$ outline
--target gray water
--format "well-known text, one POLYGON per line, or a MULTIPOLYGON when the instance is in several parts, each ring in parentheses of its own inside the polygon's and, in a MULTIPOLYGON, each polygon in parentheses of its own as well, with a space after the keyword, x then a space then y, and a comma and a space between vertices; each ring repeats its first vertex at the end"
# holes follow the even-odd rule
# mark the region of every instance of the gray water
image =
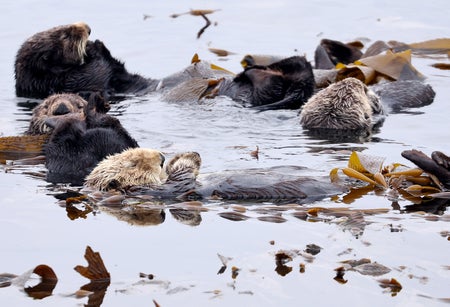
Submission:
MULTIPOLYGON (((343 207, 354 209, 381 208, 390 210, 386 213, 363 217, 367 223, 363 231, 346 227, 344 221, 330 217, 315 222, 305 221, 294 216, 302 207, 294 205, 281 211, 268 204, 244 204, 249 220, 238 222, 222 218, 218 213, 229 212, 243 204, 212 202, 202 203, 201 222, 196 226, 185 225, 174 218, 168 209, 162 223, 143 226, 133 225, 105 211, 88 214, 85 218, 69 219, 65 210, 51 194, 46 182, 3 165, 0 173, 2 214, 0 218, 1 243, 0 272, 20 274, 42 263, 52 267, 59 279, 52 296, 35 301, 15 286, 0 289, 0 305, 5 306, 79 306, 87 303, 87 298, 68 297, 88 281, 72 269, 77 265, 86 265, 83 255, 87 244, 100 253, 111 276, 111 284, 107 290, 102 306, 151 306, 153 299, 162 306, 273 306, 315 305, 354 306, 428 306, 448 303, 450 282, 448 233, 450 229, 448 211, 435 215, 423 212, 405 213, 403 209, 412 203, 403 199, 395 208, 385 195, 371 192, 347 205, 342 198, 308 204, 303 207, 343 207), (347 271, 342 285, 333 279, 341 260, 367 258, 391 268, 391 272, 378 278, 347 271), (275 254, 280 250, 302 250, 311 242, 323 248, 310 264, 301 255, 286 264, 294 269, 283 277, 275 271, 275 254), (379 278, 396 278, 404 288, 395 296, 379 286, 379 278), (261 221, 262 212, 258 208, 265 208, 269 216, 280 215, 287 221, 279 223, 261 221), (223 274, 216 274, 222 265, 217 253, 232 258, 223 274), (155 275, 151 281, 139 277, 140 272, 155 275), (239 268, 239 275, 233 280, 231 266, 239 268), (305 273, 299 273, 299 263, 305 264, 305 273)), ((39 101, 15 97, 13 65, 16 52, 25 39, 37 32, 57 25, 85 21, 92 28, 91 39, 102 39, 114 56, 124 61, 129 71, 156 78, 162 78, 187 66, 194 53, 233 72, 240 72, 240 60, 245 54, 304 55, 312 61, 314 50, 322 37, 348 42, 359 38, 368 44, 376 40, 396 40, 409 43, 450 36, 449 1, 293 1, 91 1, 81 0, 68 2, 43 0, 39 1, 3 1, 0 25, 0 136, 20 135, 27 127, 32 103, 39 101), (203 18, 186 15, 173 19, 168 15, 192 9, 221 9, 209 16, 213 23, 198 40, 196 33, 204 24, 203 18), (218 57, 207 48, 221 48, 235 53, 225 58, 218 57), (144 20, 144 14, 152 16, 144 20)), ((437 62, 449 63, 448 57, 413 57, 413 65, 425 75, 437 94, 433 104, 410 112, 390 115, 372 140, 364 143, 334 143, 309 137, 300 129, 296 111, 272 111, 257 113, 224 98, 183 105, 161 102, 159 96, 131 97, 113 105, 112 111, 143 147, 160 149, 168 156, 181 151, 199 151, 203 161, 201 172, 207 172, 291 164, 310 167, 316 174, 325 175, 333 168, 345 166, 349 150, 357 149, 367 154, 386 157, 386 163, 400 162, 411 166, 400 154, 403 150, 417 148, 428 154, 437 149, 450 154, 448 113, 450 72, 429 66, 437 62), (259 146, 258 160, 249 154, 259 146)))

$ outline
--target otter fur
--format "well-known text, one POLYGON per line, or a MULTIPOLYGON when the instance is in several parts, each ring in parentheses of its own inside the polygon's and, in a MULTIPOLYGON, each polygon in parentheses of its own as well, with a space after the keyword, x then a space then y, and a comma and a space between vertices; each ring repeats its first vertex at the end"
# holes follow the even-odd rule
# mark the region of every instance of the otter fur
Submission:
MULTIPOLYGON (((212 198, 250 200, 283 200, 294 199, 305 202, 320 199, 343 192, 346 188, 340 187, 330 183, 327 177, 321 179, 303 175, 305 168, 294 166, 283 166, 266 169, 250 169, 205 175, 198 174, 201 163, 200 155, 195 152, 187 152, 176 155, 166 164, 165 169, 162 173, 167 176, 166 180, 158 180, 161 168, 159 164, 161 160, 153 159, 153 170, 149 170, 142 167, 152 168, 146 164, 151 160, 132 168, 123 167, 120 163, 130 159, 141 158, 138 148, 126 151, 130 156, 125 160, 125 152, 105 159, 97 167, 101 172, 94 171, 87 177, 86 186, 93 188, 107 190, 115 186, 119 188, 128 195, 138 197, 148 195, 154 198, 191 200, 195 199, 212 198), (110 182, 116 182, 119 177, 116 164, 120 165, 120 182, 111 186, 110 182), (143 177, 147 173, 151 173, 155 178, 147 179, 143 177), (111 168, 113 175, 108 176, 111 168), (132 184, 141 181, 137 186, 132 184), (140 177, 136 181, 133 177, 140 177), (114 161, 116 157, 119 162, 114 161)), ((158 152, 152 151, 156 156, 158 152)))
POLYGON ((384 115, 384 110, 379 98, 375 93, 368 89, 366 85, 356 78, 347 78, 343 80, 330 85, 313 96, 303 106, 300 112, 300 122, 303 128, 308 129, 329 129, 355 131, 369 131, 374 127, 377 122, 376 115, 384 115))
POLYGON ((71 113, 80 113, 84 118, 84 110, 87 105, 87 101, 78 95, 76 94, 55 94, 48 97, 41 103, 34 108, 32 113, 32 117, 30 121, 28 131, 27 129, 26 134, 31 135, 45 134, 50 132, 50 128, 45 123, 48 117, 65 115, 71 113))
POLYGON ((45 31, 37 33, 25 41, 17 52, 15 64, 16 92, 17 96, 44 98, 50 94, 62 91, 64 80, 59 79, 72 67, 83 65, 86 52, 86 46, 91 30, 87 24, 81 22, 69 25, 55 27, 45 31))
POLYGON ((163 169, 165 158, 163 154, 157 150, 141 148, 132 148, 116 154, 108 156, 99 163, 86 178, 85 185, 99 190, 120 189, 135 185, 153 184, 160 185, 167 177, 163 169))
POLYGON ((248 106, 254 107, 259 110, 288 109, 297 109, 313 95, 315 84, 314 77, 311 64, 303 56, 293 56, 281 60, 266 66, 255 65, 246 67, 244 71, 239 74, 231 80, 225 80, 219 84, 217 91, 217 95, 225 95, 248 106))
POLYGON ((122 62, 114 58, 102 42, 97 40, 93 42, 88 40, 91 30, 86 23, 81 22, 72 24, 59 26, 37 33, 25 41, 17 52, 15 63, 16 95, 24 97, 43 98, 56 93, 75 93, 85 91, 96 91, 113 93, 135 93, 141 91, 151 91, 155 89, 159 81, 145 78, 139 75, 129 73, 122 62))
POLYGON ((132 138, 121 124, 119 120, 109 115, 95 111, 95 107, 90 101, 85 111, 85 117, 78 113, 51 117, 46 120, 46 125, 53 129, 48 141, 44 146, 45 164, 47 170, 47 181, 54 183, 69 183, 75 185, 82 185, 85 178, 100 161, 110 155, 121 152, 129 148, 134 148, 138 147, 137 142, 132 138))

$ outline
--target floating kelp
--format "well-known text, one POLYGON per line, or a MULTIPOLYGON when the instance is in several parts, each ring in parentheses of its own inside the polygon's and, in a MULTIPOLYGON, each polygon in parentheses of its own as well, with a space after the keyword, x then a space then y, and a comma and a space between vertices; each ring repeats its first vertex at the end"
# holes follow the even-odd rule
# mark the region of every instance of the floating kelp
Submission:
POLYGON ((336 81, 339 81, 349 77, 354 77, 360 80, 366 84, 371 84, 379 82, 382 79, 386 79, 391 81, 402 80, 424 80, 425 77, 411 64, 411 50, 406 50, 401 52, 395 53, 388 49, 384 54, 380 54, 360 59, 350 64, 337 64, 336 69, 339 70, 336 77, 336 81))
POLYGON ((400 292, 402 288, 401 284, 394 278, 390 278, 392 279, 382 279, 378 280, 380 287, 387 289, 389 289, 391 296, 396 296, 398 292, 400 292))
POLYGON ((315 244, 308 244, 306 247, 306 249, 304 251, 314 256, 318 254, 322 249, 323 248, 315 244))
POLYGON ((27 158, 35 157, 41 155, 43 151, 43 146, 48 139, 50 135, 45 134, 43 135, 28 135, 16 136, 0 137, 0 163, 5 164, 7 160, 17 160, 27 158))
POLYGON ((379 276, 389 273, 391 269, 383 265, 376 262, 372 263, 370 259, 364 258, 357 260, 351 260, 341 261, 342 264, 343 262, 343 267, 347 270, 351 270, 356 271, 362 275, 379 276))
POLYGON ((106 268, 100 255, 98 252, 94 252, 90 246, 86 246, 85 258, 89 266, 85 267, 79 265, 74 268, 74 270, 84 277, 89 279, 92 281, 110 281, 110 275, 106 268))
POLYGON ((220 57, 227 57, 225 56, 236 54, 234 53, 223 49, 213 48, 208 48, 209 51, 215 54, 220 57))
POLYGON ((199 30, 197 34, 197 38, 201 38, 200 37, 203 33, 211 24, 210 20, 206 17, 207 14, 211 14, 215 12, 221 10, 219 9, 214 10, 202 9, 197 9, 193 10, 191 9, 190 11, 178 14, 171 14, 170 17, 175 18, 176 18, 182 15, 186 15, 189 14, 193 16, 201 16, 206 21, 206 25, 199 30))
MULTIPOLYGON (((330 177, 331 181, 336 183, 340 181, 339 173, 340 171, 348 177, 357 179, 361 182, 365 182, 369 184, 366 188, 365 192, 376 189, 383 189, 389 196, 400 195, 416 203, 420 203, 423 197, 432 197, 441 191, 444 185, 450 182, 450 172, 446 168, 441 166, 435 161, 422 153, 420 154, 416 151, 406 151, 401 154, 416 163, 419 166, 428 170, 428 174, 424 174, 423 169, 413 168, 409 168, 399 163, 394 163, 389 165, 383 166, 384 158, 378 157, 374 157, 356 152, 351 153, 347 167, 341 169, 335 168, 330 171, 330 177)), ((450 158, 441 153, 435 154, 434 158, 440 163, 449 163, 450 158)))
POLYGON ((422 41, 424 42, 412 43, 406 45, 410 48, 411 48, 414 53, 421 54, 447 54, 450 50, 450 38, 441 38, 437 39, 422 41))
POLYGON ((45 264, 37 265, 34 269, 29 270, 24 273, 20 275, 11 274, 7 273, 0 274, 0 287, 7 287, 13 285, 18 287, 22 289, 31 297, 35 299, 42 299, 51 295, 58 281, 58 279, 55 273, 52 268, 45 264), (25 287, 26 283, 29 281, 33 274, 37 274, 40 278, 40 282, 32 287, 25 287))
POLYGON ((434 63, 436 64, 432 64, 431 66, 438 69, 445 70, 450 70, 450 64, 448 63, 434 63))
POLYGON ((88 306, 101 306, 108 287, 110 283, 110 274, 107 270, 99 253, 92 250, 90 246, 87 246, 84 257, 88 263, 88 267, 78 265, 73 269, 84 277, 89 279, 90 283, 82 286, 79 290, 89 291, 93 293, 89 295, 88 306))

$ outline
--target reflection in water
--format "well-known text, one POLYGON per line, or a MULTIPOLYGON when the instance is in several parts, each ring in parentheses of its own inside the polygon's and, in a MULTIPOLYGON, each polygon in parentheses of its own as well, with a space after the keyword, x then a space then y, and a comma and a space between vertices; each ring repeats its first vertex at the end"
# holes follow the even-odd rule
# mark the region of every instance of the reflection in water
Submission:
POLYGON ((169 209, 169 211, 176 220, 183 224, 191 226, 197 226, 201 223, 202 219, 199 211, 197 210, 190 210, 179 208, 171 208, 173 209, 169 209))
POLYGON ((85 291, 92 292, 92 294, 89 294, 87 304, 83 306, 96 307, 98 307, 102 305, 104 297, 105 297, 107 289, 110 284, 110 280, 106 281, 99 280, 101 281, 91 281, 91 282, 87 284, 82 286, 80 289, 85 291))
POLYGON ((142 205, 126 205, 119 208, 116 208, 104 206, 98 207, 101 212, 105 212, 113 216, 119 220, 124 221, 131 225, 138 226, 146 226, 159 225, 165 221, 166 215, 162 205, 155 205, 161 208, 154 208, 155 206, 153 203, 151 208, 147 207, 145 203, 142 205))
POLYGON ((35 299, 42 299, 46 297, 51 296, 53 291, 56 286, 57 282, 57 279, 51 280, 46 280, 42 279, 39 284, 36 285, 32 287, 28 287, 24 288, 24 291, 31 297, 35 299))

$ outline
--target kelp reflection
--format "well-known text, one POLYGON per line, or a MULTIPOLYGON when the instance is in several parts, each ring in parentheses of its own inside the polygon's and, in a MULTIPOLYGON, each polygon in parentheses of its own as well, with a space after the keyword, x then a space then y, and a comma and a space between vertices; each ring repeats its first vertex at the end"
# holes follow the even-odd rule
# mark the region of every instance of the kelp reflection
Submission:
MULTIPOLYGON (((0 278, 1 282, 1 287, 7 287, 13 285, 22 289, 29 297, 36 299, 43 299, 52 295, 58 281, 56 274, 50 266, 42 264, 20 275, 8 274, 1 274, 0 278), (33 274, 38 275, 40 279, 39 283, 33 286, 26 286, 33 274)), ((88 303, 84 306, 101 306, 108 287, 110 283, 110 275, 105 266, 99 253, 93 251, 88 245, 85 254, 85 258, 88 263, 88 267, 76 266, 74 269, 83 276, 90 279, 90 283, 83 286, 78 291, 74 293, 74 297, 79 297, 88 296, 88 303)))

